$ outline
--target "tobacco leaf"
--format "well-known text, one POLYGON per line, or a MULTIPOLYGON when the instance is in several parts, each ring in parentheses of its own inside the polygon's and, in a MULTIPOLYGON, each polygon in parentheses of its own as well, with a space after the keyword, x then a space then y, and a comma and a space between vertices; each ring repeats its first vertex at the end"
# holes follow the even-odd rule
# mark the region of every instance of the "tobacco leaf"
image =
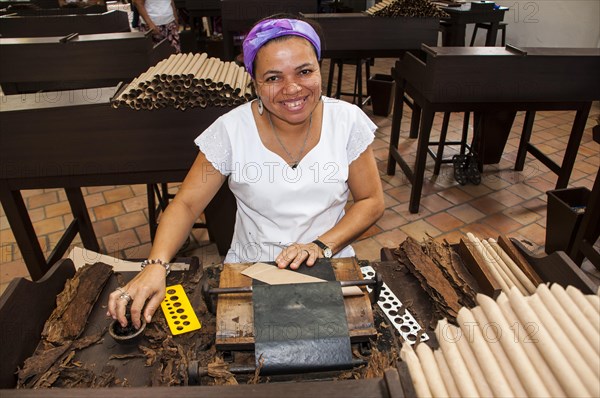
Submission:
POLYGON ((425 249, 435 264, 437 265, 453 287, 459 296, 461 304, 471 308, 476 305, 475 299, 476 293, 474 289, 466 281, 467 278, 474 282, 473 278, 465 270, 457 254, 447 245, 441 243, 431 238, 425 241, 425 249))
POLYGON ((102 370, 102 374, 97 377, 92 387, 96 388, 107 387, 111 385, 111 384, 115 382, 116 367, 109 365, 105 365, 102 370))
POLYGON ((422 287, 427 291, 434 301, 436 308, 454 322, 458 312, 461 307, 458 296, 455 290, 439 268, 428 255, 424 253, 420 244, 412 238, 408 237, 400 246, 401 250, 407 259, 406 266, 420 282, 422 287))
POLYGON ((214 357, 214 361, 208 364, 208 375, 214 379, 214 385, 237 385, 238 383, 234 375, 228 370, 228 366, 221 357, 214 357))
POLYGON ((25 360, 23 368, 18 371, 18 387, 29 387, 36 383, 53 365, 70 347, 71 343, 69 343, 56 347, 48 349, 36 351, 33 356, 25 360))
POLYGON ((112 273, 112 267, 103 263, 96 263, 92 265, 88 264, 78 270, 73 278, 67 282, 64 290, 57 297, 57 307, 50 316, 44 326, 42 334, 43 339, 53 344, 61 344, 68 340, 72 340, 78 337, 85 327, 88 317, 99 295, 102 291, 104 286, 112 273))

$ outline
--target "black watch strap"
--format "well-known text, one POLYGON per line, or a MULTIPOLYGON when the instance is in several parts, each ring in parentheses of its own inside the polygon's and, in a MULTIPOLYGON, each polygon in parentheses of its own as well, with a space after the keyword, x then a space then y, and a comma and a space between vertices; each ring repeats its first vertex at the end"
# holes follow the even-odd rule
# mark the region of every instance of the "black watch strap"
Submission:
POLYGON ((313 241, 317 246, 323 250, 323 254, 325 258, 331 258, 332 256, 332 251, 326 244, 321 241, 317 239, 313 241))

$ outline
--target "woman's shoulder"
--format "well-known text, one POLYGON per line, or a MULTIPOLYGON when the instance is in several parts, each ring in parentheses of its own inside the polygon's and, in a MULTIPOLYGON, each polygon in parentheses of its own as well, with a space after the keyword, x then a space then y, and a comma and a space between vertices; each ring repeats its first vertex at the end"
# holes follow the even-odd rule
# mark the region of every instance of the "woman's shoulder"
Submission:
POLYGON ((253 118, 251 107, 251 101, 250 101, 232 109, 228 112, 219 117, 220 120, 229 122, 236 121, 241 121, 246 123, 248 118, 253 118))
POLYGON ((339 99, 322 96, 322 100, 326 108, 329 108, 336 111, 343 111, 354 112, 359 109, 356 105, 350 103, 339 99))

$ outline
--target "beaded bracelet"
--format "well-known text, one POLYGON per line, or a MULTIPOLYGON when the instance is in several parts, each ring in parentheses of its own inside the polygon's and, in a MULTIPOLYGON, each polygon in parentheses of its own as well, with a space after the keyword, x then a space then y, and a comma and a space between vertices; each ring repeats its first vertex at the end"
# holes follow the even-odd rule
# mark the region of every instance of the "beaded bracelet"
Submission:
POLYGON ((160 259, 145 259, 141 264, 141 269, 143 270, 147 265, 152 264, 158 264, 162 265, 165 269, 166 271, 166 275, 169 275, 170 271, 171 264, 167 262, 164 262, 160 259))

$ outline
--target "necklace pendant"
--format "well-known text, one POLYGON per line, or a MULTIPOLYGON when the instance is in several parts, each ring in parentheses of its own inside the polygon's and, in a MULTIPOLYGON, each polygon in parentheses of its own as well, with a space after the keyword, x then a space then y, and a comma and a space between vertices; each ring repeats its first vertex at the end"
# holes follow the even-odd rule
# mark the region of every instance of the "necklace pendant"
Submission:
POLYGON ((294 171, 297 167, 299 165, 297 164, 299 163, 295 163, 290 166, 294 171))

